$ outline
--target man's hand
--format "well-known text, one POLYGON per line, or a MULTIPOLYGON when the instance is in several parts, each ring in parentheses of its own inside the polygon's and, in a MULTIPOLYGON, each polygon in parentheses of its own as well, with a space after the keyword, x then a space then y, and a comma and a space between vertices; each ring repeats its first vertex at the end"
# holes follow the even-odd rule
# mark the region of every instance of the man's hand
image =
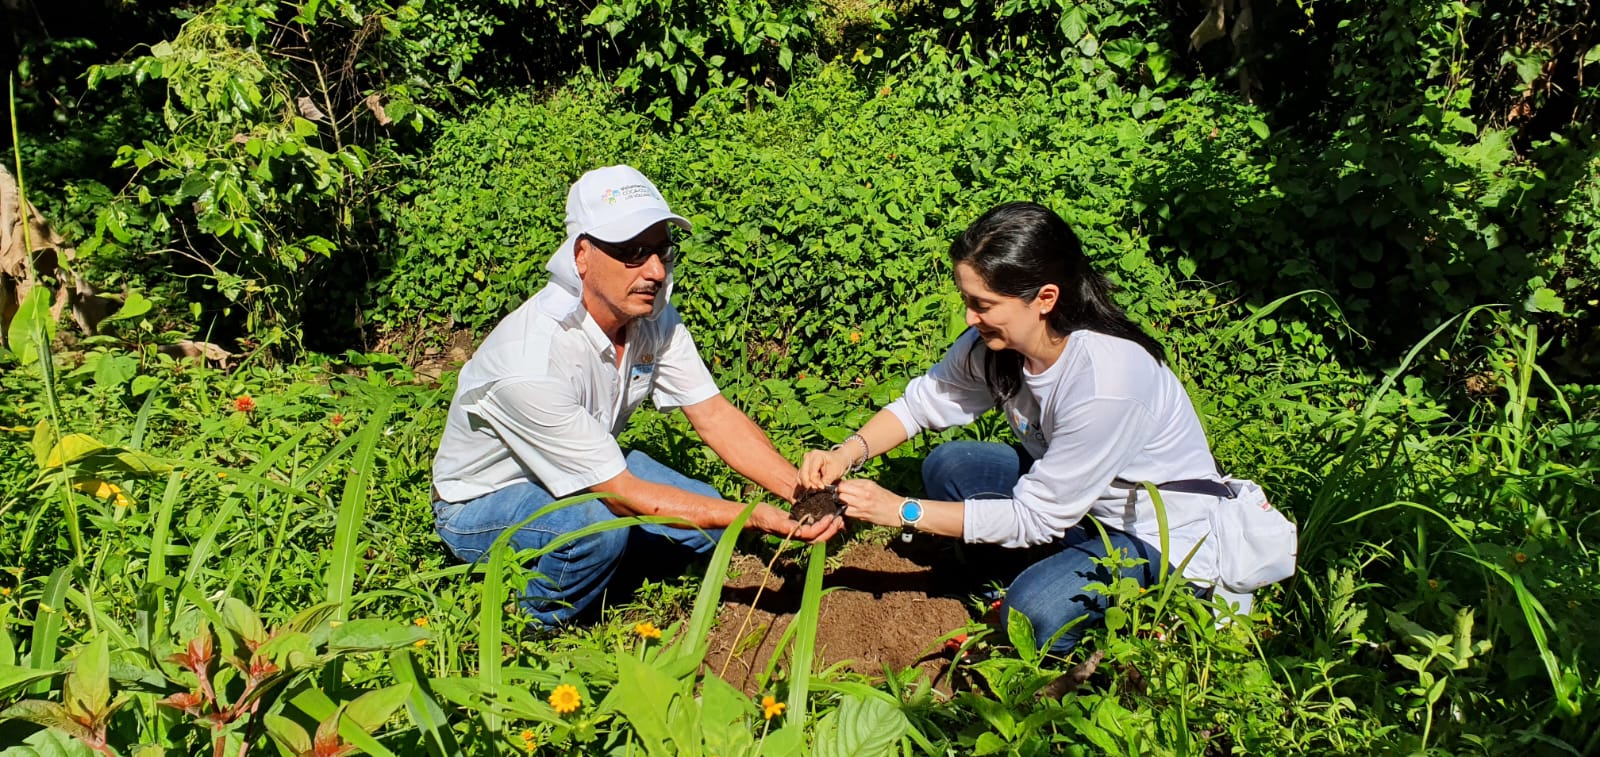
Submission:
POLYGON ((810 543, 821 543, 831 538, 842 530, 844 523, 843 519, 837 516, 829 516, 817 522, 802 525, 791 517, 787 512, 768 504, 758 504, 749 521, 749 526, 767 533, 793 538, 810 543))
POLYGON ((801 488, 805 490, 819 489, 839 481, 858 457, 851 455, 849 450, 841 448, 833 450, 814 450, 806 452, 798 467, 801 488))

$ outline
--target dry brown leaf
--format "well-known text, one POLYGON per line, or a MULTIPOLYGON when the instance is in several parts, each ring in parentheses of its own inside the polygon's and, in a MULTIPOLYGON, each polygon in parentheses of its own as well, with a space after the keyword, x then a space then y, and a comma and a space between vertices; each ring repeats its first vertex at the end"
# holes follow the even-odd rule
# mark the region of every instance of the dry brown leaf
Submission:
POLYGON ((366 106, 374 115, 377 119, 380 125, 387 126, 393 122, 382 107, 380 95, 375 93, 367 96, 364 101, 366 106))

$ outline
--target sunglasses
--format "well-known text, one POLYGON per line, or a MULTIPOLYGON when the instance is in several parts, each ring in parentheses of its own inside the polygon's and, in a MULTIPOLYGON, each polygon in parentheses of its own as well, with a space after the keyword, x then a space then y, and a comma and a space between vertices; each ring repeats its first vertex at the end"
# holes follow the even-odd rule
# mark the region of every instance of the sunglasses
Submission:
POLYGON ((621 245, 607 242, 586 234, 582 237, 610 257, 630 268, 642 266, 653 256, 659 256, 664 266, 671 266, 676 262, 679 250, 676 245, 670 242, 661 246, 641 245, 621 245))

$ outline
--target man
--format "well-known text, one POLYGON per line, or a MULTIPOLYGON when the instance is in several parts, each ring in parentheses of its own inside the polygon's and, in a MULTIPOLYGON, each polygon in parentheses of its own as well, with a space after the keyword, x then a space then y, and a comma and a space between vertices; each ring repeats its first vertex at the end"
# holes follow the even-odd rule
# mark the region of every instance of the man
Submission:
MULTIPOLYGON (((511 550, 547 547, 559 535, 624 516, 671 516, 703 529, 652 525, 606 530, 566 542, 539 557, 523 598, 524 608, 543 625, 563 624, 596 605, 625 552, 672 548, 704 555, 744 506, 636 451, 623 453, 616 438, 646 396, 659 408, 680 407, 704 441, 736 471, 792 503, 799 474, 750 418, 722 396, 669 298, 677 250, 668 227, 692 228, 686 219, 672 213, 654 185, 636 169, 620 165, 589 171, 569 189, 566 239, 549 263, 551 283, 499 323, 462 370, 433 469, 435 528, 455 556, 472 563, 482 558, 497 536, 558 498, 595 491, 607 496, 556 510, 526 524, 509 540, 511 550)), ((778 507, 758 503, 746 526, 770 533, 819 542, 837 533, 843 523, 837 517, 802 526, 778 507)))

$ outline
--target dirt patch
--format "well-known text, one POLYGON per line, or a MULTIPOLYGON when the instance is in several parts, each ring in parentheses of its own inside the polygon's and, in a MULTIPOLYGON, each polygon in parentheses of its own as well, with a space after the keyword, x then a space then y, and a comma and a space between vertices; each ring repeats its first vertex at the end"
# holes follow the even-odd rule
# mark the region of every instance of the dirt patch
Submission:
MULTIPOLYGON (((824 588, 832 588, 821 600, 817 640, 817 671, 836 665, 867 676, 882 677, 885 666, 897 670, 918 666, 935 682, 942 682, 948 661, 941 638, 966 625, 972 617, 961 594, 940 592, 942 571, 933 564, 933 556, 909 549, 860 542, 850 545, 824 579, 824 588)), ((780 563, 757 594, 767 567, 752 556, 737 556, 725 587, 717 625, 712 631, 707 662, 708 670, 751 693, 755 693, 779 642, 798 611, 802 597, 804 566, 801 562, 780 563)))

